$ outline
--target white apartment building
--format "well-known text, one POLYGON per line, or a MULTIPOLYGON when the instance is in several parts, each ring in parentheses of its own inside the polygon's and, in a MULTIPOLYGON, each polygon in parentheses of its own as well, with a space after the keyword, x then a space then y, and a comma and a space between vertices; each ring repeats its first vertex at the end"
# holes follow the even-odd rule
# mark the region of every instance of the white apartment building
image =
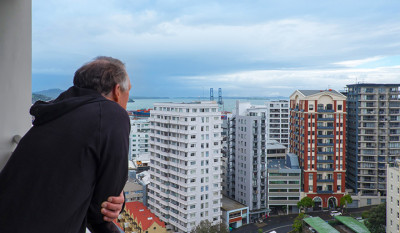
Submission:
POLYGON ((396 159, 395 163, 387 164, 387 178, 386 176, 387 184, 387 188, 386 195, 387 193, 386 216, 386 232, 391 233, 396 233, 400 232, 400 174, 400 169, 399 171, 400 160, 396 159))
POLYGON ((236 105, 236 116, 255 116, 260 119, 259 126, 265 128, 262 132, 262 136, 266 138, 266 140, 275 140, 284 145, 288 148, 289 142, 289 104, 287 100, 277 100, 275 101, 266 101, 264 105, 252 105, 248 102, 241 103, 238 101, 236 105))
POLYGON ((141 156, 139 155, 145 156, 149 155, 149 130, 150 132, 149 124, 149 120, 145 118, 138 119, 133 117, 134 116, 130 116, 131 129, 130 136, 130 142, 129 159, 133 161, 137 158, 141 156))
POLYGON ((213 100, 204 102, 180 103, 154 103, 154 110, 151 111, 150 124, 150 184, 148 188, 148 201, 149 209, 163 221, 167 223, 167 228, 177 232, 189 232, 203 220, 207 220, 215 224, 221 221, 221 141, 222 125, 221 114, 218 110, 218 105, 213 100))
MULTIPOLYGON (((270 145, 268 144, 272 139, 287 145, 289 132, 289 112, 288 101, 271 101, 262 106, 253 106, 249 103, 241 103, 237 102, 234 128, 233 132, 236 134, 232 137, 235 141, 232 153, 234 157, 235 177, 232 187, 232 191, 236 200, 245 205, 249 206, 250 212, 250 221, 253 222, 260 218, 264 217, 269 211, 267 207, 267 173, 266 169, 267 153, 270 145)), ((286 147, 282 145, 283 149, 286 147)))

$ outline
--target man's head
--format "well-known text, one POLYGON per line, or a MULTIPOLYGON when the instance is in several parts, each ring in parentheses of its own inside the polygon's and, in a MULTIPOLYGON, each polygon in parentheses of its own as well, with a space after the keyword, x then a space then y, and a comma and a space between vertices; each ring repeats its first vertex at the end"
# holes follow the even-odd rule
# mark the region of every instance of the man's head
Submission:
POLYGON ((75 74, 73 82, 76 87, 86 88, 95 90, 100 93, 107 98, 120 104, 125 110, 129 97, 129 91, 131 87, 130 81, 126 71, 125 66, 120 60, 110 57, 101 56, 96 58, 91 62, 87 63, 77 70, 75 74))

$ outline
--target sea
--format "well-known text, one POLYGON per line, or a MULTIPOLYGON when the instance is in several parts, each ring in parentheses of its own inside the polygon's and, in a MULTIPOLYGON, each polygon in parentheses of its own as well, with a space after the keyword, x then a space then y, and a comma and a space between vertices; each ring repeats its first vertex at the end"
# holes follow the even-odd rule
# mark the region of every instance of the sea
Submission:
MULTIPOLYGON (((178 103, 188 103, 196 101, 209 101, 209 99, 199 98, 192 98, 188 97, 186 98, 146 98, 134 99, 134 102, 128 102, 127 109, 131 111, 141 109, 153 109, 155 103, 163 103, 167 102, 178 103)), ((233 112, 235 108, 237 100, 241 102, 249 102, 253 105, 264 105, 265 101, 278 100, 280 99, 289 100, 284 98, 228 98, 223 100, 223 104, 220 107, 220 111, 224 111, 233 112)))

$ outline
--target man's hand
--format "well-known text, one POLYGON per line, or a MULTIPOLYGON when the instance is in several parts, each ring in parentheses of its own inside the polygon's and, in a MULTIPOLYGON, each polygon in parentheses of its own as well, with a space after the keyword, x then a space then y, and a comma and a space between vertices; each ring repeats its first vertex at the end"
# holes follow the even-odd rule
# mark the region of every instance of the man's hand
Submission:
POLYGON ((101 213, 105 216, 103 217, 104 221, 106 221, 110 222, 116 219, 121 211, 124 201, 124 196, 122 191, 120 195, 121 196, 116 197, 112 196, 108 198, 108 200, 102 203, 101 207, 101 213))

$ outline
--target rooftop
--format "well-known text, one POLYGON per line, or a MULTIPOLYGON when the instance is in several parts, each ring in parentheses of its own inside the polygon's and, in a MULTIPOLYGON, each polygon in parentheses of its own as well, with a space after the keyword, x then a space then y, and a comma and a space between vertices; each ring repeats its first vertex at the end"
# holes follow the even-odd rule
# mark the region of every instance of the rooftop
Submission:
POLYGON ((300 170, 299 166, 298 159, 297 155, 290 153, 286 154, 286 159, 268 159, 268 165, 267 165, 269 169, 291 169, 295 170, 296 169, 300 170))
POLYGON ((129 210, 130 215, 132 215, 136 220, 137 218, 137 222, 141 224, 143 232, 144 231, 145 231, 155 222, 160 226, 165 228, 165 223, 163 222, 155 215, 142 204, 144 203, 139 202, 135 201, 137 202, 127 202, 125 205, 125 209, 129 210))
POLYGON ((334 228, 322 219, 319 217, 309 217, 304 219, 305 222, 319 233, 340 233, 339 231, 334 228))
POLYGON ((335 90, 331 89, 328 90, 297 90, 300 92, 305 96, 308 96, 323 92, 333 93, 341 95, 343 95, 335 90))
POLYGON ((238 202, 223 195, 222 202, 222 206, 221 208, 226 211, 229 211, 239 209, 245 208, 248 207, 238 202))
POLYGON ((335 216, 335 220, 336 219, 343 224, 352 230, 356 233, 370 233, 370 232, 366 226, 362 223, 355 219, 351 217, 345 216, 335 216))
POLYGON ((348 84, 347 87, 372 87, 387 86, 387 87, 390 86, 400 86, 400 83, 394 84, 386 84, 380 83, 382 84, 374 83, 360 83, 356 84, 348 84))

